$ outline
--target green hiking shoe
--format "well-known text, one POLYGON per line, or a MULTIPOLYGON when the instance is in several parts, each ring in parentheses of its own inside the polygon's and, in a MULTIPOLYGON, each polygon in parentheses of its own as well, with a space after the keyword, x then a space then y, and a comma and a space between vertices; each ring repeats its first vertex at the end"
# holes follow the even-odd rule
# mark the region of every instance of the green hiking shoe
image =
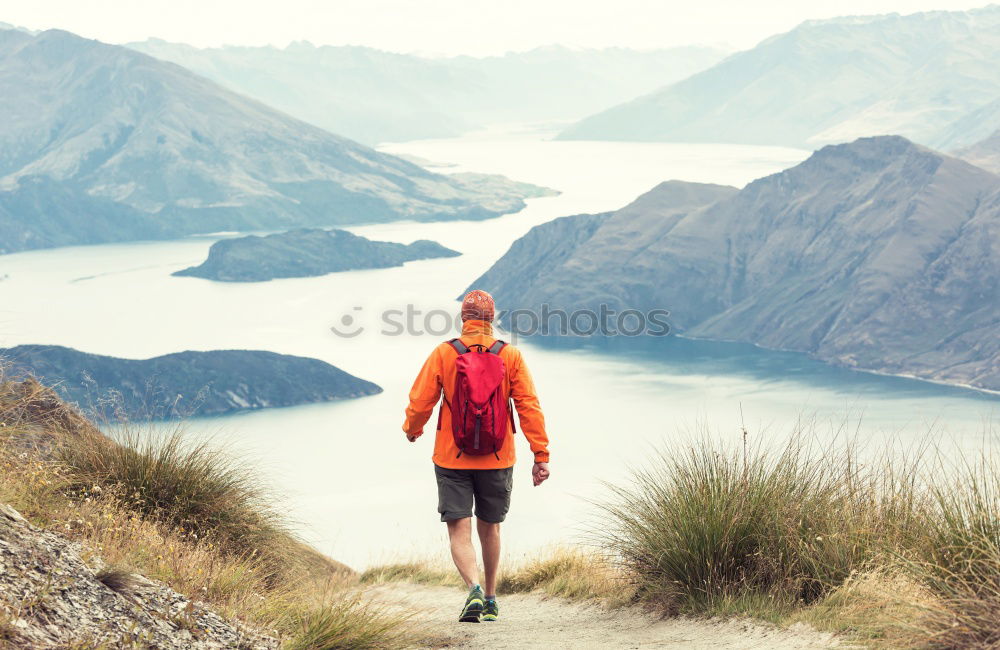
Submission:
POLYGON ((484 607, 484 595, 480 586, 476 584, 470 591, 464 607, 459 619, 460 622, 479 623, 484 607))
POLYGON ((497 620, 499 613, 497 601, 494 599, 487 599, 485 602, 484 608, 481 619, 484 622, 492 622, 497 620))

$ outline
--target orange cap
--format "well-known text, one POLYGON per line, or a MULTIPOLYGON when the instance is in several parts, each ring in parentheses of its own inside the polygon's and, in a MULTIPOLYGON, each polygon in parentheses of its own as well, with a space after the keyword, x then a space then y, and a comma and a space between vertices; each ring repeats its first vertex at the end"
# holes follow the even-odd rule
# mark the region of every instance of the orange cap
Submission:
POLYGON ((473 290, 466 295, 462 302, 461 317, 463 321, 472 320, 480 320, 489 322, 493 322, 495 311, 495 306, 493 297, 487 292, 480 290, 473 290))

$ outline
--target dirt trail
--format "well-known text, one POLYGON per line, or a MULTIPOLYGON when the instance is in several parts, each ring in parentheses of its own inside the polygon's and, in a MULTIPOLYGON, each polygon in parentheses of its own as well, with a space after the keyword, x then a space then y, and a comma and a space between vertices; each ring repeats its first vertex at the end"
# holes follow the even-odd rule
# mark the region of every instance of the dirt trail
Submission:
POLYGON ((661 619, 634 608, 608 610, 599 606, 574 603, 533 594, 500 597, 500 620, 494 623, 467 624, 457 623, 457 615, 464 601, 464 592, 455 588, 400 584, 373 587, 369 594, 380 601, 396 603, 419 612, 416 620, 427 624, 434 632, 451 638, 450 648, 542 649, 589 648, 632 649, 636 648, 741 649, 755 648, 784 650, 839 647, 835 637, 804 626, 795 626, 788 630, 779 630, 749 621, 709 621, 683 618, 661 619))

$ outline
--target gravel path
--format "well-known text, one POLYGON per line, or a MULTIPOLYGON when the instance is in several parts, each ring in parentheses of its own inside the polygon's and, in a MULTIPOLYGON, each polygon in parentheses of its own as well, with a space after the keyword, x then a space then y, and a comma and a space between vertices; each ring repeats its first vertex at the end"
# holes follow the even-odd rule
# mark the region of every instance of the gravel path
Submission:
POLYGON ((786 631, 745 620, 716 621, 682 618, 664 619, 649 615, 638 608, 608 609, 595 605, 580 604, 534 594, 513 595, 499 598, 501 619, 494 623, 467 624, 457 623, 457 615, 464 601, 464 591, 452 588, 402 584, 376 586, 368 591, 372 597, 387 602, 393 602, 419 613, 415 620, 428 625, 434 633, 449 638, 450 642, 439 647, 520 649, 595 648, 631 649, 639 648, 736 649, 763 648, 783 650, 838 647, 837 641, 832 635, 816 631, 806 626, 794 626, 786 631))

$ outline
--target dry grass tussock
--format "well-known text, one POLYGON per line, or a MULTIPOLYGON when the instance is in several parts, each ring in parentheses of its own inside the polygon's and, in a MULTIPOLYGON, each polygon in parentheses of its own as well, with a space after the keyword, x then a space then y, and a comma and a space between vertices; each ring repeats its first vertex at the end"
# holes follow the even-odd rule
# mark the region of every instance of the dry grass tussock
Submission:
POLYGON ((621 572, 634 586, 639 598, 668 612, 702 615, 748 615, 780 623, 805 621, 823 629, 842 631, 871 646, 953 648, 1000 647, 1000 469, 986 451, 973 462, 956 453, 923 447, 906 454, 897 449, 861 450, 850 444, 819 444, 814 437, 798 434, 781 447, 725 446, 706 440, 667 450, 634 475, 629 485, 610 487, 613 497, 602 504, 605 527, 597 533, 621 572))
POLYGON ((81 541, 95 569, 115 588, 128 589, 132 572, 161 581, 180 592, 208 603, 222 614, 281 638, 288 648, 403 648, 423 638, 423 632, 399 615, 359 600, 357 576, 349 569, 317 553, 292 535, 266 492, 261 489, 249 469, 207 445, 188 444, 180 430, 158 436, 128 426, 116 442, 104 437, 90 422, 38 382, 0 377, 0 503, 10 504, 36 524, 81 541))
POLYGON ((360 583, 374 585, 398 582, 436 586, 461 587, 465 584, 452 565, 437 563, 421 559, 414 559, 404 561, 390 562, 368 568, 359 575, 360 583))
POLYGON ((633 600, 635 590, 606 558, 596 552, 570 547, 556 547, 503 572, 498 583, 498 593, 517 593, 539 591, 548 595, 573 600, 596 600, 611 606, 625 605, 633 600))
MULTIPOLYGON (((918 647, 925 633, 922 625, 926 623, 928 615, 940 607, 940 600, 903 567, 879 568, 849 577, 845 582, 834 588, 821 600, 807 607, 796 609, 778 621, 783 624, 806 623, 820 630, 844 634, 868 647, 879 648, 895 648, 918 647)), ((893 566, 892 561, 887 558, 885 567, 893 566)))
MULTIPOLYGON (((497 589, 499 595, 531 592, 535 591, 571 600, 596 600, 611 605, 623 605, 631 600, 634 590, 622 580, 618 571, 600 555, 583 549, 560 546, 515 563, 503 563, 497 589)), ((464 584, 454 567, 444 562, 433 563, 424 559, 383 563, 365 570, 360 577, 362 584, 381 584, 397 582, 461 588, 464 584)))
POLYGON ((932 503, 924 521, 924 542, 921 552, 911 564, 911 569, 940 601, 926 616, 919 636, 927 646, 937 648, 1000 648, 1000 468, 995 457, 983 454, 976 459, 962 458, 952 464, 935 458, 927 488, 932 503))

